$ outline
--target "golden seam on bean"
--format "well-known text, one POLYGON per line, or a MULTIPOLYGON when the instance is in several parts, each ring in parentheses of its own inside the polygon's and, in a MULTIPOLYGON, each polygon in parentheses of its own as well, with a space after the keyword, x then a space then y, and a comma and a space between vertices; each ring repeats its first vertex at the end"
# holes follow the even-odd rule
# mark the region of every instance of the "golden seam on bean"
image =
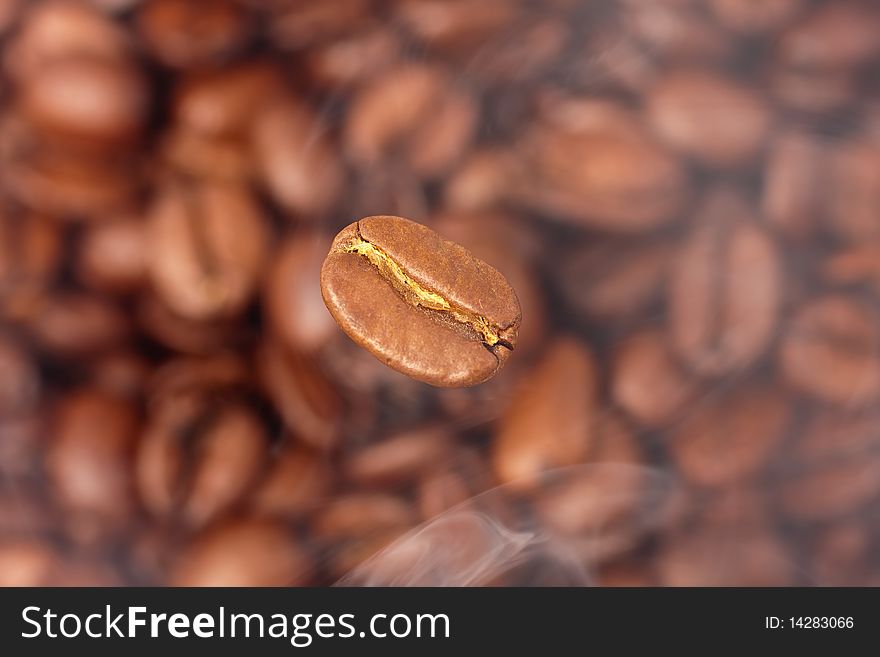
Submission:
POLYGON ((343 247, 343 252, 354 253, 365 257, 381 272, 385 272, 399 284, 411 291, 417 305, 433 310, 450 313, 456 320, 469 325, 482 336, 483 342, 489 346, 494 346, 500 342, 499 336, 486 318, 456 308, 448 301, 440 295, 425 288, 409 276, 397 262, 382 250, 370 242, 364 239, 359 234, 343 247))

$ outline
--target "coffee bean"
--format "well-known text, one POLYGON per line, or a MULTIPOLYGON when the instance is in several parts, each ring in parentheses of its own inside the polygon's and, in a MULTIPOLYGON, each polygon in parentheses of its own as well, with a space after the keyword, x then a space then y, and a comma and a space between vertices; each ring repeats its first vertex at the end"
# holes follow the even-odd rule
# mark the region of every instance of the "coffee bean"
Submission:
POLYGON ((320 293, 320 272, 329 239, 318 233, 309 230, 297 233, 282 245, 275 257, 274 263, 266 276, 264 287, 264 305, 267 316, 277 334, 290 349, 313 353, 329 342, 337 333, 332 317, 328 312, 320 293))
POLYGON ((321 280, 322 293, 332 315, 351 338, 389 366, 418 380, 440 387, 468 386, 483 382, 498 373, 515 345, 520 319, 520 307, 515 293, 500 273, 459 246, 444 239, 426 227, 398 217, 367 217, 345 228, 336 237, 322 269, 321 280))
POLYGON ((688 179, 680 163, 641 130, 634 134, 619 134, 615 131, 563 131, 540 128, 527 134, 521 148, 529 156, 520 166, 516 187, 509 192, 516 199, 575 225, 615 232, 630 233, 650 230, 672 221, 686 199, 688 179))
POLYGON ((251 28, 248 13, 236 3, 229 0, 216 0, 207 5, 194 0, 147 0, 139 10, 136 17, 137 26, 145 44, 159 61, 168 66, 186 68, 215 64, 225 61, 244 47, 250 35, 251 28))
POLYGON ((26 83, 18 97, 21 112, 38 130, 42 130, 47 138, 68 140, 77 145, 93 148, 105 145, 114 146, 121 142, 133 142, 138 136, 148 111, 148 92, 138 70, 106 59, 68 57, 48 64, 26 83))
POLYGON ((682 152, 710 165, 724 168, 745 165, 755 157, 763 146, 771 126, 772 117, 762 98, 745 86, 712 73, 696 71, 681 71, 671 73, 658 81, 648 98, 648 119, 660 137, 682 152))
POLYGON ((348 478, 361 486, 392 484, 414 479, 425 471, 442 465, 448 454, 452 439, 448 431, 444 427, 428 425, 401 432, 373 444, 360 448, 347 458, 344 468, 348 478))
POLYGON ((137 428, 137 413, 130 403, 93 390, 83 389, 66 396, 55 410, 50 442, 45 453, 45 466, 55 500, 66 513, 66 522, 75 539, 91 541, 121 530, 130 519, 134 509, 133 492, 129 475, 137 428))
POLYGON ((777 392, 754 381, 742 389, 703 402, 692 408, 674 430, 670 445, 675 460, 687 479, 699 485, 714 486, 728 485, 754 476, 767 466, 773 452, 782 443, 791 415, 790 401, 777 392), (718 458, 718 453, 723 453, 725 458, 718 458))
POLYGON ((763 353, 773 336, 782 295, 782 273, 775 245, 760 227, 751 220, 751 212, 738 196, 727 190, 716 190, 707 197, 697 215, 695 224, 672 268, 669 286, 669 323, 672 340, 679 354, 699 373, 717 375, 748 367, 763 353))
POLYGON ((401 151, 405 162, 419 175, 432 177, 442 173, 451 166, 467 146, 475 127, 476 109, 470 97, 454 86, 448 75, 441 70, 426 66, 409 64, 382 77, 375 84, 367 87, 354 99, 345 133, 345 142, 353 160, 361 167, 373 167, 397 150, 401 151))
POLYGON ((567 337, 555 339, 530 374, 524 377, 499 425, 492 448, 492 466, 498 481, 526 487, 537 484, 543 471, 582 462, 595 437, 594 424, 597 407, 597 372, 593 356, 579 340, 567 337))
POLYGON ((713 12, 726 27, 737 32, 748 33, 766 32, 772 30, 778 29, 790 21, 803 8, 804 0, 771 0, 761 3, 753 3, 748 0, 711 0, 710 4, 713 12))
POLYGON ((259 350, 256 363, 262 384, 285 424, 295 436, 314 448, 325 451, 336 446, 340 438, 342 398, 322 366, 314 357, 299 351, 285 348, 275 339, 269 338, 259 350))
POLYGON ((261 210, 247 189, 233 185, 208 184, 192 187, 171 183, 158 199, 150 217, 150 231, 149 270, 152 282, 165 303, 181 316, 198 320, 232 316, 240 312, 250 300, 256 288, 268 247, 268 230, 261 210))
POLYGON ((124 217, 115 220, 99 223, 88 227, 80 245, 77 267, 78 275, 85 283, 98 290, 113 292, 134 292, 147 282, 147 264, 149 243, 146 223, 140 217, 124 217))
POLYGON ((327 126, 302 100, 282 96, 267 105, 257 114, 252 124, 251 141, 257 167, 263 183, 275 200, 285 209, 308 218, 313 218, 327 212, 336 202, 344 181, 344 173, 340 160, 327 133, 327 126))
POLYGON ((611 370, 611 393, 613 400, 633 417, 648 426, 660 426, 674 419, 689 401, 693 399, 697 390, 697 383, 676 361, 669 349, 665 334, 654 331, 644 331, 631 336, 615 348, 611 370))
POLYGON ((293 533, 282 523, 243 517, 211 528, 199 535, 180 553, 167 576, 167 583, 176 586, 265 586, 274 585, 297 586, 307 585, 312 579, 312 561, 293 533))
POLYGON ((335 475, 327 455, 297 444, 286 444, 280 452, 273 455, 273 462, 270 469, 261 480, 249 503, 255 514, 273 517, 290 518, 302 517, 326 504, 334 483, 335 475))
POLYGON ((779 353, 779 361, 782 371, 793 386, 818 399, 842 406, 862 406, 875 402, 880 396, 880 360, 878 356, 878 319, 872 309, 861 303, 857 299, 844 296, 825 296, 810 302, 798 310, 783 335, 779 353))

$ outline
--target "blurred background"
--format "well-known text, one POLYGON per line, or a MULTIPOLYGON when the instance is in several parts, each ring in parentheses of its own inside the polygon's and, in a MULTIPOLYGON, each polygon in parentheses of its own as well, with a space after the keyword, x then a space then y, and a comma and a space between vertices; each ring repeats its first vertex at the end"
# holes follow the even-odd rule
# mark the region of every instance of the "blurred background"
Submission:
POLYGON ((0 583, 7 585, 327 585, 331 584, 562 585, 880 585, 880 6, 864 0, 0 0, 0 583), (334 234, 359 217, 394 213, 425 223, 504 272, 524 307, 519 345, 499 376, 476 388, 440 390, 400 376, 354 345, 334 324, 321 299, 317 273, 334 234))

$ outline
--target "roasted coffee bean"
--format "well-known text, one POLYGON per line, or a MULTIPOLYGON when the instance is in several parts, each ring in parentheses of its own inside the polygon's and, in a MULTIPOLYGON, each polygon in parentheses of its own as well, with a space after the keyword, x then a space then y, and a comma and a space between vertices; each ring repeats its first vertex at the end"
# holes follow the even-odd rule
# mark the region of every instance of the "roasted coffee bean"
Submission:
POLYGON ((456 244, 446 241, 428 228, 399 217, 378 216, 365 218, 347 227, 337 235, 322 268, 321 285, 324 299, 332 315, 350 337, 389 366, 414 378, 436 386, 451 387, 474 385, 493 377, 504 364, 515 345, 520 321, 520 307, 515 293, 500 273, 456 244))
POLYGON ((760 3, 754 3, 749 0, 710 0, 711 9, 724 26, 735 31, 749 34, 769 31, 780 28, 790 21, 804 5, 804 0, 770 0, 760 3))
POLYGON ((388 529, 401 529, 411 527, 415 520, 411 507, 401 498, 393 495, 381 493, 352 493, 338 496, 326 507, 322 509, 312 518, 312 533, 315 537, 325 540, 335 540, 355 538, 365 538, 388 529))
POLYGON ((346 459, 344 470, 348 478, 357 484, 366 486, 395 484, 415 479, 426 470, 438 467, 448 458, 452 440, 448 430, 441 426, 429 425, 400 432, 385 439, 358 449, 346 459))
POLYGON ((783 34, 779 42, 779 50, 782 58, 789 65, 805 69, 824 69, 847 68, 867 63, 880 55, 880 45, 876 38, 880 25, 880 13, 869 2, 847 1, 823 3, 812 10, 805 18, 783 34))
POLYGON ((197 527, 205 524, 243 498, 265 463, 267 445, 265 428, 252 410, 243 405, 230 404, 221 399, 215 401, 220 407, 214 407, 209 399, 201 399, 198 390, 186 396, 180 394, 152 409, 152 419, 141 438, 137 458, 136 479, 141 497, 148 510, 159 518, 178 517, 189 526, 197 527))
POLYGON ((476 121, 476 109, 470 97, 454 87, 450 78, 443 71, 426 66, 410 64, 383 76, 374 84, 367 87, 354 99, 346 128, 345 139, 347 149, 355 163, 362 167, 374 167, 396 150, 401 150, 403 159, 417 175, 431 177, 441 174, 461 155, 468 143, 474 130, 476 121))
POLYGON ((22 216, 6 207, 0 207, 0 315, 7 318, 26 317, 32 313, 34 305, 45 292, 61 265, 62 249, 62 231, 57 222, 41 215, 29 213, 22 216))
POLYGON ((265 279, 263 302, 268 319, 277 334, 290 349, 314 353, 327 343, 337 332, 334 322, 323 301, 320 291, 320 274, 322 264, 330 238, 310 230, 295 234, 281 246, 265 279))
POLYGON ((762 201, 762 212, 769 224, 787 238, 795 240, 804 240, 814 236, 816 230, 818 217, 828 191, 824 178, 826 149, 820 140, 804 132, 793 132, 780 135, 771 146, 764 172, 764 185, 762 201))
POLYGON ((344 170, 327 132, 327 125, 302 100, 284 97, 267 104, 257 115, 252 124, 251 140, 257 167, 263 183, 278 204, 292 212, 307 218, 314 218, 328 211, 336 202, 344 181, 344 170))
POLYGON ((316 358, 302 352, 286 348, 275 339, 269 338, 259 350, 256 363, 262 384, 285 424, 294 436, 316 449, 326 451, 336 446, 341 436, 343 401, 333 382, 316 358))
POLYGON ((688 178, 681 164, 641 130, 632 135, 603 130, 565 131, 540 127, 528 133, 519 149, 527 156, 512 180, 514 187, 507 193, 517 200, 562 220, 584 227, 624 233, 647 231, 672 222, 687 197, 688 178))
POLYGON ((249 518, 243 518, 212 527, 194 539, 178 556, 168 575, 167 584, 178 586, 270 586, 274 585, 295 586, 307 585, 312 579, 312 561, 292 531, 281 523, 249 518))
POLYGON ((162 63, 168 66, 186 68, 222 63, 242 49, 250 36, 251 26, 246 11, 235 2, 228 0, 214 0, 207 4, 193 0, 147 0, 137 13, 137 25, 143 40, 154 56, 162 63))
POLYGON ((316 510, 325 504, 331 492, 335 477, 331 462, 327 454, 300 445, 288 443, 272 456, 273 461, 271 467, 262 478, 249 503, 253 513, 273 517, 300 517, 316 510))
POLYGON ((100 296, 73 292, 65 294, 58 294, 42 298, 33 309, 33 315, 27 318, 27 325, 38 345, 47 352, 59 357, 70 357, 91 356, 112 349, 126 340, 131 335, 131 326, 123 309, 100 296))
POLYGON ((66 0, 50 0, 36 4, 22 16, 23 22, 14 38, 4 53, 4 67, 8 75, 15 80, 26 81, 33 78, 48 63, 70 57, 84 56, 119 61, 127 59, 133 51, 133 41, 130 34, 120 25, 85 3, 66 0))
POLYGON ((790 324, 784 329, 779 354, 779 361, 782 371, 793 386, 818 399, 842 406, 861 406, 873 403, 880 397, 880 370, 878 318, 871 308, 854 298, 843 296, 826 296, 810 301, 797 311, 790 324))
POLYGON ((146 222, 139 217, 123 217, 106 222, 101 222, 87 227, 79 248, 77 263, 77 272, 80 279, 91 287, 99 290, 119 293, 136 291, 147 282, 147 265, 149 245, 146 222))
POLYGON ((597 368, 592 355, 580 341, 564 336, 553 341, 532 372, 524 377, 506 412, 501 418, 492 447, 492 467, 498 481, 526 487, 536 484, 545 470, 576 464, 583 461, 595 436, 594 422, 597 411, 597 368))
POLYGON ((658 56, 674 61, 712 61, 723 60, 729 57, 733 51, 731 39, 701 11, 700 2, 669 0, 661 0, 651 3, 641 3, 633 6, 628 17, 631 22, 634 34, 658 56))
POLYGON ((612 399, 624 410, 648 427, 660 426, 670 421, 694 398, 698 388, 697 382, 676 360, 670 350, 665 334, 655 331, 644 331, 624 339, 622 343, 616 346, 611 367, 611 382, 610 386, 612 399))
POLYGON ((28 353, 24 345, 10 335, 5 335, 0 331, 0 417, 7 418, 31 411, 36 407, 40 397, 41 378, 35 362, 28 353))
POLYGON ((832 149, 828 157, 828 215, 831 230, 845 240, 854 244, 880 240, 880 229, 877 225, 876 216, 880 209, 880 145, 867 142, 851 142, 842 143, 832 149))
POLYGON ((92 148, 134 141, 138 137, 149 108, 148 93, 139 71, 131 66, 103 58, 67 57, 47 64, 26 82, 18 96, 19 109, 30 123, 48 139, 65 140, 77 146, 92 148))
POLYGON ((333 38, 357 32, 371 23, 370 0, 338 0, 329 4, 324 0, 298 0, 294 2, 274 2, 270 4, 270 37, 275 45, 282 49, 298 50, 310 46, 314 46, 333 38))
POLYGON ((716 190, 708 195, 698 213, 691 233, 684 243, 672 269, 669 286, 669 326, 674 347, 689 365, 702 374, 717 375, 749 367, 763 352, 773 336, 783 292, 782 270, 775 245, 768 236, 751 218, 751 211, 736 194, 728 190, 716 190))
POLYGON ((307 54, 309 71, 318 84, 334 90, 355 85, 362 80, 372 77, 389 66, 399 57, 400 42, 393 33, 382 25, 375 25, 354 34, 342 36, 338 39, 317 46, 307 54))
POLYGON ((794 565, 785 545, 770 529, 746 531, 720 531, 709 529, 694 531, 672 537, 655 558, 660 583, 664 586, 790 586, 796 583, 794 565))
POLYGON ((647 117, 659 136, 676 149, 709 165, 721 167, 734 167, 747 164, 755 157, 763 146, 771 127, 772 117, 762 98, 740 83, 710 73, 698 71, 682 71, 671 73, 658 81, 648 97, 647 117))
POLYGON ((772 388, 763 387, 757 382, 751 382, 745 388, 702 401, 689 410, 683 420, 674 428, 670 444, 673 457, 687 479, 696 484, 710 486, 730 485, 756 475, 768 466, 772 455, 784 439, 791 412, 790 401, 772 388))
POLYGON ((132 517, 134 506, 132 484, 129 474, 136 439, 138 416, 130 403, 95 390, 84 389, 72 392, 62 399, 55 410, 51 438, 45 454, 45 465, 54 498, 59 506, 65 510, 65 521, 73 538, 89 542, 99 539, 109 533, 120 531, 132 517))
POLYGON ((164 302, 174 311, 184 317, 199 320, 236 315, 247 305, 256 289, 268 248, 268 229, 261 209, 246 188, 230 185, 205 184, 192 187, 172 183, 161 195, 153 208, 150 219, 149 273, 154 286, 164 302))
POLYGON ((676 253, 671 244, 664 240, 637 242, 631 240, 607 239, 577 247, 563 256, 554 268, 555 279, 564 300, 577 315, 585 320, 607 321, 624 320, 647 310, 656 304, 662 296, 663 288, 668 271, 676 253))
POLYGON ((779 506, 784 514, 791 519, 806 522, 821 522, 845 515, 866 506, 880 494, 880 457, 876 451, 853 458, 840 459, 822 463, 782 478, 775 483, 775 491, 779 506))

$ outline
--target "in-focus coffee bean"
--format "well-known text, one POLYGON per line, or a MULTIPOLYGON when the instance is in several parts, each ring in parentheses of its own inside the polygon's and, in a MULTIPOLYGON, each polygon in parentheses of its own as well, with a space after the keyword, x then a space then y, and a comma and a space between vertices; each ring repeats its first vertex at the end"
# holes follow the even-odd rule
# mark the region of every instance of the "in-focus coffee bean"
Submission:
POLYGON ((365 218, 348 226, 337 235, 322 268, 321 285, 325 302, 337 322, 351 338, 389 366, 418 380, 440 387, 456 387, 474 385, 489 379, 499 371, 515 346, 521 315, 519 302, 513 289, 500 273, 458 245, 448 241, 424 226, 400 217, 376 216, 365 218))

